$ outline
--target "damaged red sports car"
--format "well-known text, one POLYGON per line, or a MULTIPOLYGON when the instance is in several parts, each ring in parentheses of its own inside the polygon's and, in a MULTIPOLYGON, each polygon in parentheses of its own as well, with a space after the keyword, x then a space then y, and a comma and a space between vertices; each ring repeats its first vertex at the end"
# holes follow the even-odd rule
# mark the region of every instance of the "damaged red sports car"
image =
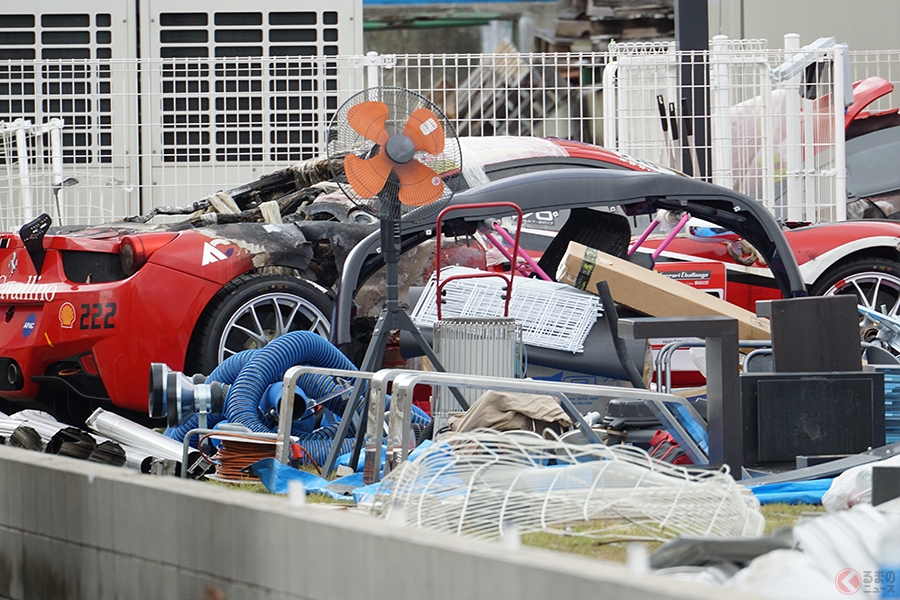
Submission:
MULTIPOLYGON (((184 215, 182 222, 153 226, 151 214, 101 226, 53 228, 45 215, 16 233, 0 234, 0 398, 7 403, 41 405, 65 419, 83 419, 97 404, 146 414, 149 364, 157 361, 186 372, 208 372, 225 357, 241 350, 260 346, 288 330, 312 330, 330 338, 352 356, 354 341, 367 336, 376 295, 357 293, 380 266, 376 220, 350 203, 329 180, 327 169, 313 162, 271 174, 225 194, 238 208, 237 214, 219 214, 208 200, 161 212, 184 215), (264 221, 260 205, 274 200, 281 217, 264 221)), ((619 210, 617 218, 652 215, 659 209, 683 211, 728 232, 711 244, 709 235, 678 238, 666 249, 678 258, 700 257, 725 262, 732 282, 728 298, 750 308, 754 299, 812 293, 858 293, 871 305, 897 313, 900 300, 900 223, 868 221, 816 226, 785 231, 756 202, 737 193, 681 176, 603 149, 579 143, 528 138, 463 138, 463 186, 450 203, 512 200, 526 212, 524 245, 537 253, 544 251, 567 218, 583 209, 619 210), (737 236, 746 242, 735 253, 737 236)), ((434 240, 432 223, 403 223, 403 244, 405 251, 434 240)), ((435 264, 429 257, 407 273, 405 286, 425 281, 435 264)), ((501 215, 472 211, 454 218, 472 222, 501 215)))

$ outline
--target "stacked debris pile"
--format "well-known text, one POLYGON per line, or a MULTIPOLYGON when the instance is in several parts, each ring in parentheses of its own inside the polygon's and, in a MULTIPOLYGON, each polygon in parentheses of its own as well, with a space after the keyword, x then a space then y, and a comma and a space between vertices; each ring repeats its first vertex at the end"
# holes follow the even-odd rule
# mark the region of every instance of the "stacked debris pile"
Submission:
POLYGON ((519 54, 511 43, 505 42, 496 49, 493 55, 487 55, 481 64, 468 71, 466 79, 461 82, 442 80, 434 85, 437 90, 432 99, 454 124, 459 136, 493 136, 510 135, 556 137, 593 143, 594 137, 584 117, 590 117, 591 104, 578 87, 581 69, 576 66, 545 63, 537 58, 519 54))
POLYGON ((539 30, 536 36, 536 51, 549 52, 607 51, 611 40, 624 41, 652 41, 674 39, 674 0, 635 2, 627 0, 570 0, 569 5, 560 12, 554 30, 539 30))

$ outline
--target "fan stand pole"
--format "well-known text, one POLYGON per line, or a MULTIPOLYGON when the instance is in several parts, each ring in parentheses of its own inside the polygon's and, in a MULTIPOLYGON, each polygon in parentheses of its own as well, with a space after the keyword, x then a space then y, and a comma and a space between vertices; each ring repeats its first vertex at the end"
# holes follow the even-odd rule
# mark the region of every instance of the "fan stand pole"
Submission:
MULTIPOLYGON (((400 222, 391 220, 383 220, 381 227, 381 239, 385 262, 386 284, 386 305, 379 316, 360 368, 363 372, 375 372, 382 367, 384 353, 391 330, 401 330, 410 333, 428 359, 436 370, 441 372, 445 371, 433 350, 405 310, 400 307, 399 298, 399 271, 398 267, 401 241, 400 232, 400 222)), ((357 464, 366 433, 369 398, 363 392, 366 381, 357 378, 347 403, 323 468, 323 476, 327 477, 333 470, 351 423, 356 420, 360 404, 364 405, 358 425, 350 462, 352 469, 357 464)), ((468 409, 468 404, 456 388, 450 388, 463 410, 468 409)))

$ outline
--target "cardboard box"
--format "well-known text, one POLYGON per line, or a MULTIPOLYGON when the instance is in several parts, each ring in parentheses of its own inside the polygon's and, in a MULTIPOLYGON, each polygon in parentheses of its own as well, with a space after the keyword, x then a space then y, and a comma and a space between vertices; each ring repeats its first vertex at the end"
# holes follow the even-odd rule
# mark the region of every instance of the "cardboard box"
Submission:
POLYGON ((557 280, 592 293, 596 293, 596 283, 606 280, 613 298, 617 303, 648 316, 659 317, 711 316, 726 316, 738 320, 739 338, 743 340, 770 340, 769 322, 748 311, 648 269, 574 242, 570 242, 566 254, 560 264, 557 274, 557 280))

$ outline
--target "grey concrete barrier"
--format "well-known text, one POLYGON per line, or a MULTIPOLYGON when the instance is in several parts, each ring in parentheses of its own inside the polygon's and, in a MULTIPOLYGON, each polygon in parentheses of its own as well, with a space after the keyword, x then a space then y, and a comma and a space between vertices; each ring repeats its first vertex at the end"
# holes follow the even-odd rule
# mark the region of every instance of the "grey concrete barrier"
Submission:
POLYGON ((180 479, 143 476, 114 467, 0 446, 0 597, 14 600, 91 599, 201 600, 212 586, 228 599, 391 600, 535 600, 555 599, 714 600, 750 598, 743 594, 651 575, 636 576, 620 565, 531 548, 511 549, 499 543, 474 541, 396 526, 350 510, 310 504, 292 507, 285 498, 251 493, 180 479))

